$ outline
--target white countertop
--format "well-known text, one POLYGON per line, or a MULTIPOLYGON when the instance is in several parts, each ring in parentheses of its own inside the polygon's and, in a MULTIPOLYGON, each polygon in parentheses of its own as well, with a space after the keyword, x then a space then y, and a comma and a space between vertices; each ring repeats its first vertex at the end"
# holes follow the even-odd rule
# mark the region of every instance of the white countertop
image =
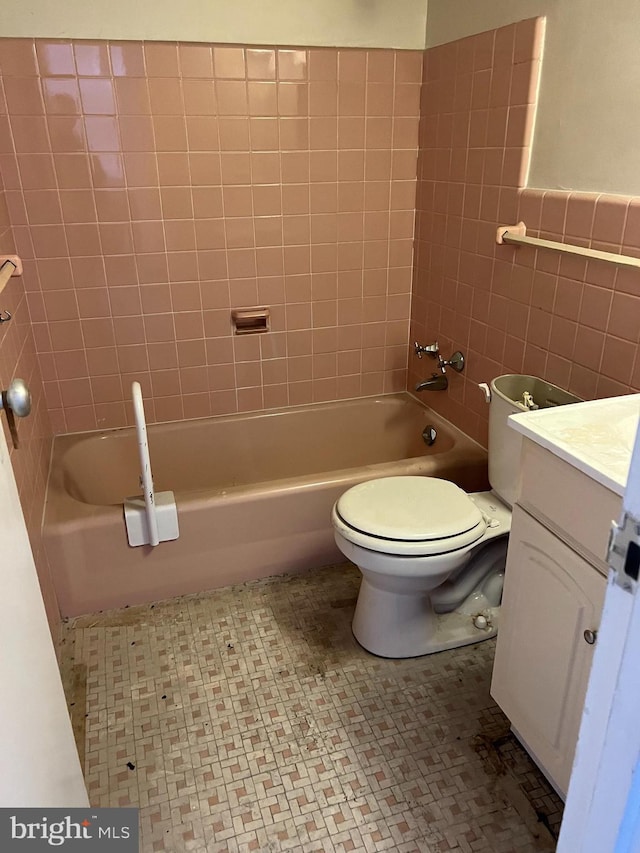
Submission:
POLYGON ((636 394, 572 404, 517 414, 509 417, 510 426, 619 495, 624 494, 634 442, 640 416, 640 394, 636 394))

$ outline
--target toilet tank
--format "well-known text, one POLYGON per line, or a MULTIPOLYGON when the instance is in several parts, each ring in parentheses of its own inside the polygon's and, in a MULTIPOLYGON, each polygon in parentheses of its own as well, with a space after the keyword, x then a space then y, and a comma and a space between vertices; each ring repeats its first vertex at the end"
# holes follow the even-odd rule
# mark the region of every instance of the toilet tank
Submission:
POLYGON ((513 506, 518 494, 522 435, 508 426, 509 415, 530 411, 523 403, 524 393, 528 392, 539 409, 546 408, 582 401, 578 397, 536 377, 519 374, 507 374, 495 378, 491 383, 488 459, 489 481, 493 490, 509 507, 513 506))

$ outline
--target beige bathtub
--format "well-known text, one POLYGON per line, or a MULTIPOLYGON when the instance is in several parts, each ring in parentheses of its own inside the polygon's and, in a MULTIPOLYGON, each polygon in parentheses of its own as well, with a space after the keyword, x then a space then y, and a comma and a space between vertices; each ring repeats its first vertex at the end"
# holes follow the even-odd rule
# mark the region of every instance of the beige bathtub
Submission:
POLYGON ((350 486, 369 478, 402 474, 446 477, 468 490, 486 488, 486 453, 480 446, 408 394, 404 394, 151 426, 148 435, 156 490, 173 490, 178 504, 180 538, 153 548, 128 546, 121 503, 125 497, 139 494, 139 468, 134 430, 128 429, 60 436, 55 439, 45 515, 45 540, 62 614, 68 616, 129 604, 133 605, 279 573, 303 570, 343 560, 334 543, 329 513, 336 498, 350 486), (427 448, 421 434, 426 424, 434 424, 438 434, 434 446, 427 448))

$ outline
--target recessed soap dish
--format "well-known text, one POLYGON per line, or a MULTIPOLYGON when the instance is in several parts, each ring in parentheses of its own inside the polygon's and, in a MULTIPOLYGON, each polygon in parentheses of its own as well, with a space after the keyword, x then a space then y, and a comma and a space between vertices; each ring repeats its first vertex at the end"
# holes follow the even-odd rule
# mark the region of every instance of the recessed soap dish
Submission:
POLYGON ((247 308, 238 308, 232 310, 232 320, 235 334, 248 334, 265 332, 269 331, 270 325, 270 311, 268 307, 249 307, 247 308))

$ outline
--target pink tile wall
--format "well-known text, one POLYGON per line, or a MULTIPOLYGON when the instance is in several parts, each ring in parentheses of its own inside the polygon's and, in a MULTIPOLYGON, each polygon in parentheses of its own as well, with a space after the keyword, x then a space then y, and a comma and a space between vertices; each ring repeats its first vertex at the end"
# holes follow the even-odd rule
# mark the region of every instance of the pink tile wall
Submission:
POLYGON ((149 420, 171 420, 386 392, 405 388, 410 301, 421 63, 421 52, 351 49, 283 49, 164 43, 3 40, 1 44, 0 163, 18 250, 30 263, 25 283, 52 424, 57 432, 121 426, 129 421, 130 381, 141 380, 149 420), (272 324, 268 335, 232 336, 232 307, 270 305, 272 324))
MULTIPOLYGON (((10 312, 13 319, 0 325, 0 388, 6 389, 13 378, 20 377, 26 381, 33 395, 33 406, 30 416, 16 421, 19 438, 19 449, 14 449, 4 413, 0 411, 0 418, 10 452, 10 457, 18 488, 52 635, 57 641, 59 631, 60 617, 47 558, 41 539, 41 524, 45 495, 52 436, 22 281, 21 277, 12 277, 0 296, 0 310, 10 312)), ((3 188, 0 182, 0 254, 14 254, 15 250, 3 188)))
MULTIPOLYGON (((495 245, 496 226, 524 220, 528 234, 640 257, 640 200, 626 197, 523 189, 528 165, 543 34, 542 20, 530 20, 431 49, 425 54, 420 143, 411 338, 427 344, 437 339, 446 358, 458 348, 468 357, 464 375, 449 375, 449 392, 423 394, 425 401, 486 445, 488 411, 477 384, 509 372, 526 372, 543 378, 588 399, 640 391, 640 272, 541 250, 495 245)), ((410 356, 409 385, 429 376, 434 362, 410 356)))

